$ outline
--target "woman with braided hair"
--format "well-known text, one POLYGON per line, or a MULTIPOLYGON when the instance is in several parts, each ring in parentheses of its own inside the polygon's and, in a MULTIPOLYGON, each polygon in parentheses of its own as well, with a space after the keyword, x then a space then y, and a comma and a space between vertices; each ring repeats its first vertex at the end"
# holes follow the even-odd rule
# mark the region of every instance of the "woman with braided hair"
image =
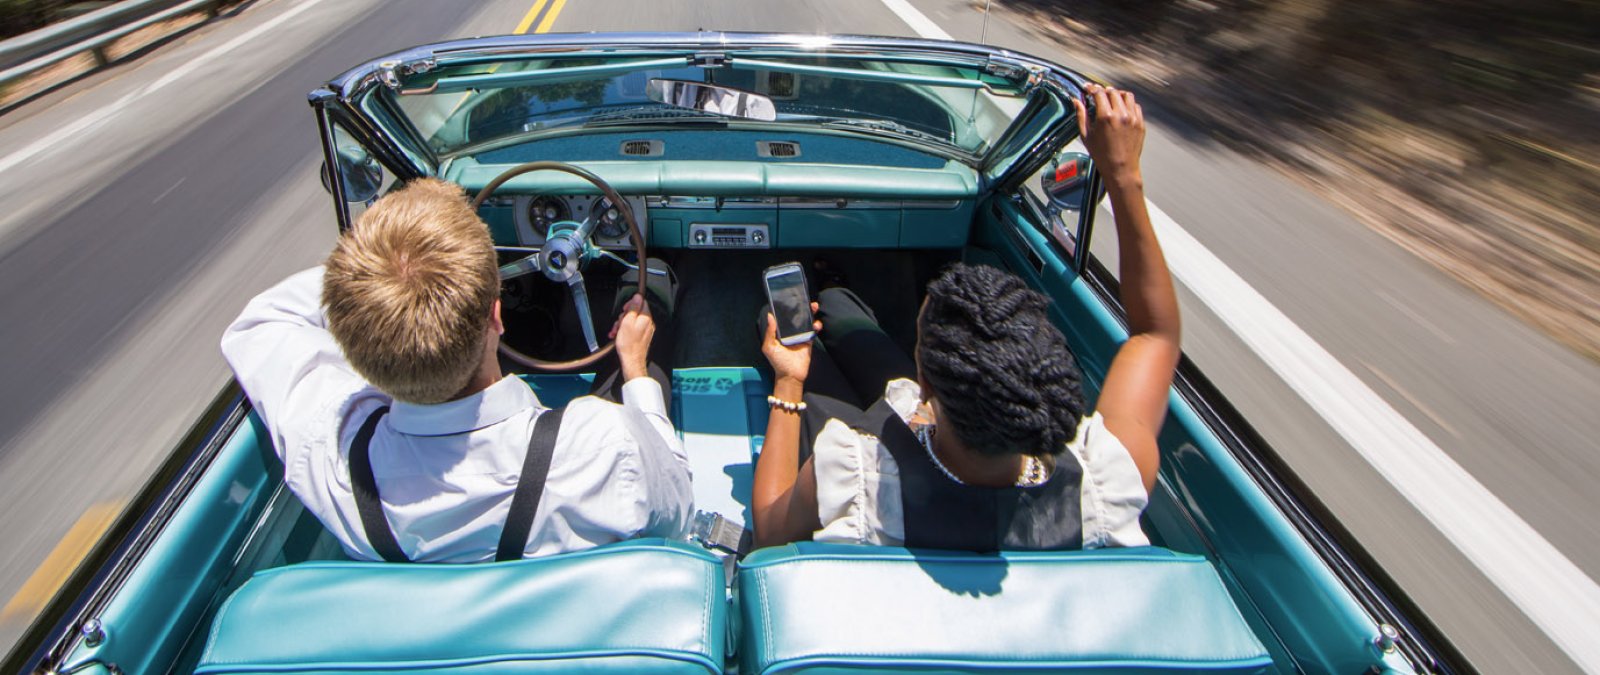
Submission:
POLYGON ((762 350, 774 369, 773 409, 755 474, 752 508, 756 543, 762 546, 809 540, 983 551, 1089 548, 1148 544, 1138 522, 1159 467, 1158 436, 1180 350, 1180 322, 1175 292, 1146 210, 1139 161, 1144 135, 1143 113, 1131 93, 1090 85, 1097 107, 1092 121, 1077 101, 1080 132, 1107 186, 1120 241, 1121 296, 1131 333, 1112 362, 1093 410, 1086 409, 1079 372, 1063 336, 1048 319, 1048 299, 1012 275, 991 267, 955 264, 930 284, 918 318, 914 360, 899 352, 859 297, 844 288, 825 289, 814 305, 822 348, 778 343, 770 316, 765 323, 762 350))

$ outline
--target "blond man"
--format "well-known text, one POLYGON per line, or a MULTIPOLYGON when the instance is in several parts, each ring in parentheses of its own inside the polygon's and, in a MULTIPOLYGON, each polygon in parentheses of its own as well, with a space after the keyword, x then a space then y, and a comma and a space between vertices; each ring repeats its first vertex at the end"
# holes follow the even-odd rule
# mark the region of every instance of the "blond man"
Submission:
POLYGON ((469 562, 553 554, 641 536, 681 537, 692 515, 688 460, 667 416, 666 392, 649 374, 647 359, 655 324, 641 296, 627 302, 616 328, 621 404, 586 395, 556 412, 547 408, 519 378, 502 374, 496 354, 502 332, 497 262, 487 228, 470 208, 458 186, 426 178, 379 199, 339 241, 324 266, 296 274, 252 300, 223 336, 221 349, 272 437, 290 488, 354 558, 392 561, 469 562))

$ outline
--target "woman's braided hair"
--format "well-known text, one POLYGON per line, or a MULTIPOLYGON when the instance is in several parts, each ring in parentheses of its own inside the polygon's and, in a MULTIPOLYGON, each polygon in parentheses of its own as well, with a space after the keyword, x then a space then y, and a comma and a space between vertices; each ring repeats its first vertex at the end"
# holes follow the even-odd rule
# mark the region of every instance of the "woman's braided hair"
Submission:
POLYGON ((940 403, 940 426, 953 431, 970 450, 989 455, 1011 454, 1046 455, 1058 453, 1075 435, 1084 407, 1079 371, 1062 335, 1047 317, 1048 298, 1026 287, 1018 277, 989 266, 972 266, 955 263, 928 286, 926 303, 919 321, 918 360, 923 381, 940 403))

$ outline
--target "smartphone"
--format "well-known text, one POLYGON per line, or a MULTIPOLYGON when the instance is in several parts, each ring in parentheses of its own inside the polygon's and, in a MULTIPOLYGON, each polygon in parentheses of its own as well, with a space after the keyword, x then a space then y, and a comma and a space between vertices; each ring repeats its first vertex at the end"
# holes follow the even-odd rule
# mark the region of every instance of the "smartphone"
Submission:
POLYGON ((807 285, 802 266, 795 262, 776 265, 765 270, 764 279, 771 311, 776 323, 776 333, 781 344, 790 346, 808 341, 814 336, 813 319, 807 285))

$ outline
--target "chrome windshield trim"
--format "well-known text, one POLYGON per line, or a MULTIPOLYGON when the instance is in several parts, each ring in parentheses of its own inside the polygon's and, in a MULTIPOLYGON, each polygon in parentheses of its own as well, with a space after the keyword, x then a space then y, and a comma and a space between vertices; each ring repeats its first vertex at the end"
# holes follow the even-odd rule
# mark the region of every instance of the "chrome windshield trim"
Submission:
POLYGON ((979 66, 994 59, 1060 78, 1077 89, 1088 83, 1088 78, 1042 58, 998 47, 939 40, 860 36, 826 36, 774 33, 709 32, 687 33, 654 32, 650 33, 531 34, 465 39, 425 45, 375 59, 347 71, 330 81, 330 88, 348 99, 381 84, 381 72, 385 63, 414 63, 432 60, 434 65, 493 57, 512 58, 522 55, 533 57, 600 50, 624 54, 650 50, 690 51, 713 49, 730 53, 759 50, 793 50, 797 55, 847 52, 867 56, 878 54, 893 58, 921 55, 937 60, 957 58, 972 61, 979 66))
MULTIPOLYGON (((1045 84, 1074 96, 1089 80, 1082 75, 1038 57, 996 47, 949 41, 865 36, 826 36, 771 33, 702 32, 694 33, 614 33, 514 35, 457 40, 421 46, 375 59, 344 73, 327 85, 347 105, 361 97, 374 87, 384 87, 385 71, 397 73, 403 87, 410 67, 395 68, 394 64, 428 64, 413 71, 418 74, 437 69, 441 64, 498 59, 530 58, 575 57, 601 53, 611 56, 690 54, 714 51, 736 60, 751 54, 840 55, 913 61, 918 60, 976 68, 992 74, 991 64, 998 63, 1030 74, 1027 82, 1018 84, 1026 90, 1045 84)), ((853 127, 848 134, 869 136, 940 155, 978 168, 990 162, 988 146, 971 151, 949 144, 907 137, 903 134, 853 127)), ((464 153, 468 148, 431 149, 433 164, 464 153)), ((489 140, 469 151, 476 152, 520 141, 509 138, 489 140)))

